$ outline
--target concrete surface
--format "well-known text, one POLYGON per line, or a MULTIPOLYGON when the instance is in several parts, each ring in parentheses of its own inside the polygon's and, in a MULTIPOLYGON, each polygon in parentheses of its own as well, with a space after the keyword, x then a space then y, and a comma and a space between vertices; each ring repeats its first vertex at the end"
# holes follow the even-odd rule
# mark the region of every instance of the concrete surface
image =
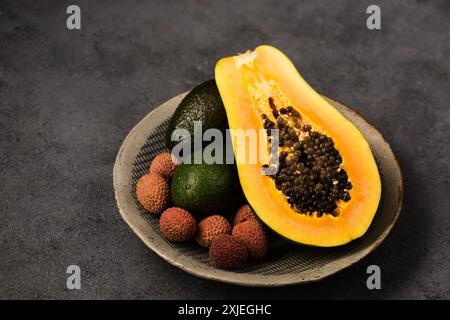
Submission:
POLYGON ((237 298, 381 298, 450 299, 450 202, 449 191, 450 89, 450 8, 449 1, 214 1, 31 1, 1 0, 0 5, 0 298, 146 298, 237 298), (132 127, 153 108, 173 96, 212 76, 214 64, 220 57, 243 51, 262 43, 272 44, 287 53, 310 83, 321 92, 355 108, 380 130, 391 144, 403 169, 405 184, 405 205, 398 224, 382 246, 361 263, 321 283, 277 289, 243 288, 198 279, 169 265, 145 247, 121 219, 115 206, 112 187, 112 166, 121 142, 132 127), (367 5, 378 3, 382 10, 382 31, 369 31, 365 26, 367 5), (69 31, 66 27, 66 6, 79 3, 82 11, 82 31, 69 31), (366 287, 366 267, 375 263, 382 268, 382 291, 369 291, 366 287), (66 266, 78 264, 82 271, 82 290, 66 290, 66 266))

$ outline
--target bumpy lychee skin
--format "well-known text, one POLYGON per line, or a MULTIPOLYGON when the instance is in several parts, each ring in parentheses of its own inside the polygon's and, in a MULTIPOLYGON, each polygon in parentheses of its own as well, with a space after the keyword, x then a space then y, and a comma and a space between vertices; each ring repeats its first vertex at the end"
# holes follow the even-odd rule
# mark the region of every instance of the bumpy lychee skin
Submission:
POLYGON ((144 209, 151 213, 155 213, 154 214, 162 212, 167 205, 169 198, 169 185, 166 179, 155 173, 150 173, 141 177, 136 186, 136 195, 138 200, 144 209))
POLYGON ((151 163, 150 168, 150 172, 153 172, 158 174, 164 178, 168 179, 169 178, 173 175, 178 165, 172 158, 171 154, 167 152, 165 152, 156 156, 151 163))
POLYGON ((217 268, 226 269, 235 269, 240 267, 244 265, 248 258, 248 252, 244 244, 239 240, 227 234, 223 234, 215 237, 212 242, 209 251, 209 257, 211 261, 217 268))
POLYGON ((189 240, 195 235, 197 227, 196 222, 192 215, 188 212, 181 208, 173 207, 165 210, 162 214, 160 218, 160 230, 163 236, 170 241, 180 242, 189 240))
POLYGON ((248 220, 240 223, 235 226, 232 231, 232 236, 237 239, 243 242, 247 249, 249 255, 249 259, 254 260, 258 260, 262 258, 267 254, 268 248, 268 242, 266 234, 262 226, 258 223, 252 220, 248 220))
POLYGON ((196 238, 197 243, 204 247, 210 247, 212 241, 215 236, 222 234, 231 234, 232 228, 230 224, 223 216, 217 215, 213 215, 204 219, 198 224, 198 228, 196 238))
POLYGON ((234 226, 242 222, 248 221, 249 220, 253 220, 259 223, 261 223, 259 219, 256 215, 251 207, 247 204, 242 206, 238 209, 233 221, 233 226, 234 226))

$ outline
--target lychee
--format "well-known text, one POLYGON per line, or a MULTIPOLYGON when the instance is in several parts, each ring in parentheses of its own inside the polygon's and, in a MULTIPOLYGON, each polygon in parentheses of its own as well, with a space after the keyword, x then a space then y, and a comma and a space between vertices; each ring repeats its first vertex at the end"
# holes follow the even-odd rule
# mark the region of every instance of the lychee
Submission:
POLYGON ((243 242, 247 249, 249 255, 249 259, 254 260, 258 260, 264 257, 268 250, 268 242, 266 234, 261 224, 252 220, 248 220, 240 223, 234 226, 232 232, 232 236, 237 239, 243 242))
POLYGON ((216 267, 224 269, 233 269, 241 267, 247 261, 248 257, 248 253, 244 243, 228 234, 223 234, 215 237, 212 242, 209 251, 209 257, 211 261, 216 267))
POLYGON ((165 152, 156 156, 151 163, 150 168, 150 172, 156 173, 163 177, 167 179, 171 177, 174 173, 178 165, 170 153, 166 152, 165 152))
POLYGON ((249 220, 253 220, 259 222, 257 223, 261 223, 259 218, 256 215, 251 207, 247 204, 242 206, 241 206, 236 213, 236 214, 233 221, 233 225, 236 225, 242 222, 248 221, 249 220))
POLYGON ((223 216, 217 215, 212 215, 202 220, 198 225, 196 240, 201 246, 205 247, 209 247, 214 237, 221 234, 230 234, 232 229, 230 223, 223 216))

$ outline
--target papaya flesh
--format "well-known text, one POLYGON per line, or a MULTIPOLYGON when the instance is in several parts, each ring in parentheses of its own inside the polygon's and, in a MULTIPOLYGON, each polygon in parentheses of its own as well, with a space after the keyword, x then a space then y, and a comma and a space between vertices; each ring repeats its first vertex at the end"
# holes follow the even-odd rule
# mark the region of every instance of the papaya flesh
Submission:
POLYGON ((358 128, 308 85, 291 62, 283 53, 271 46, 264 45, 243 54, 221 59, 215 66, 215 77, 226 111, 236 159, 248 159, 251 150, 238 145, 237 131, 250 129, 255 130, 266 129, 267 134, 263 143, 258 143, 258 152, 267 156, 257 158, 256 162, 245 161, 237 162, 240 183, 248 201, 262 221, 281 236, 301 244, 324 247, 340 246, 360 237, 368 230, 377 210, 381 194, 381 182, 377 166, 368 142, 358 128), (273 141, 267 129, 279 129, 279 165, 277 174, 270 176, 262 173, 262 168, 270 166, 270 145, 273 141))

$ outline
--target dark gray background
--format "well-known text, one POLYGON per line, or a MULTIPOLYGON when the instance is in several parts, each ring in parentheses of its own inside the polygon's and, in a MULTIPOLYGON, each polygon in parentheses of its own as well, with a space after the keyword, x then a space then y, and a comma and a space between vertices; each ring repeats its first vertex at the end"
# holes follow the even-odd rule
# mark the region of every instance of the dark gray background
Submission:
POLYGON ((0 298, 278 298, 450 298, 449 176, 450 28, 450 1, 445 1, 192 1, 2 1, 0 5, 0 298), (112 169, 117 151, 129 130, 151 110, 169 98, 213 76, 214 63, 221 57, 251 49, 262 43, 272 44, 287 53, 313 88, 355 108, 380 130, 391 144, 403 170, 405 186, 404 209, 392 233, 380 248, 359 264, 321 283, 277 289, 244 288, 198 279, 171 266, 149 250, 123 222, 115 206, 112 184, 112 169), (370 291, 365 287, 366 266, 377 263, 382 268, 382 291, 370 291), (82 31, 66 30, 66 6, 73 3, 80 4, 82 12, 82 31), (369 31, 365 26, 367 5, 378 3, 382 10, 382 31, 369 31), (82 290, 72 291, 65 289, 66 266, 76 264, 82 268, 82 290))

